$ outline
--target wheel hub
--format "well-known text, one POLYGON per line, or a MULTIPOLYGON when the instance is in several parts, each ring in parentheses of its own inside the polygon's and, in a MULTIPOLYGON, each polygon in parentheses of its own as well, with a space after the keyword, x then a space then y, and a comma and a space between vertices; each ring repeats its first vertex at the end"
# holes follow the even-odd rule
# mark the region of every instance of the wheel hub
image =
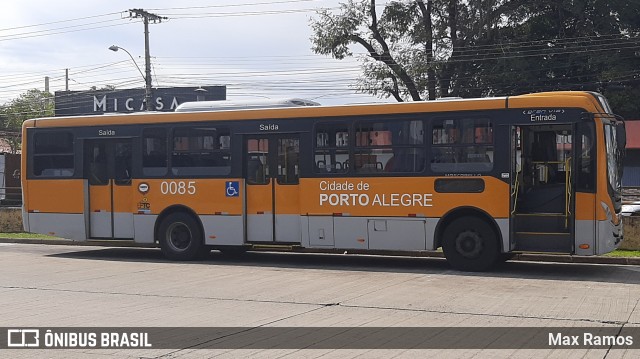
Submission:
POLYGON ((469 230, 462 232, 457 236, 455 241, 456 247, 457 252, 461 254, 463 257, 472 259, 478 257, 482 251, 483 247, 483 243, 482 239, 477 232, 469 230))
POLYGON ((191 243, 192 237, 191 231, 187 225, 181 222, 177 222, 172 224, 171 225, 167 232, 168 239, 167 243, 171 246, 173 250, 179 251, 183 251, 187 249, 191 243))

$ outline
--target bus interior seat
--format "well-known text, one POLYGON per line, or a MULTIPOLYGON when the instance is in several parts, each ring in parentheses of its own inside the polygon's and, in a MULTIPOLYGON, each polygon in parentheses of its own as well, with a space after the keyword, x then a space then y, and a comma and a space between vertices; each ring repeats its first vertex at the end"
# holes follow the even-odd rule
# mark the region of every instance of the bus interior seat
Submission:
POLYGON ((384 166, 384 172, 394 172, 398 170, 397 166, 395 164, 395 156, 392 156, 386 163, 384 166))

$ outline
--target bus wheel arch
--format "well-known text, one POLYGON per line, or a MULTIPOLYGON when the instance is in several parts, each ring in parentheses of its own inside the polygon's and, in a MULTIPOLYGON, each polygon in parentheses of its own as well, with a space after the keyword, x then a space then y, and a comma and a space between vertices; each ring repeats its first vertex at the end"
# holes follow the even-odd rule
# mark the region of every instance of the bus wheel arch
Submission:
POLYGON ((502 236, 499 227, 493 218, 483 211, 476 208, 464 207, 451 211, 441 218, 436 227, 435 236, 436 247, 441 247, 449 264, 456 269, 468 271, 480 271, 488 269, 498 262, 502 249, 502 236))
POLYGON ((157 218, 154 230, 154 238, 161 248, 164 255, 168 258, 174 260, 192 260, 200 258, 203 254, 207 253, 209 249, 205 246, 204 239, 204 232, 202 224, 199 218, 194 211, 189 208, 184 206, 177 205, 166 208, 157 218))

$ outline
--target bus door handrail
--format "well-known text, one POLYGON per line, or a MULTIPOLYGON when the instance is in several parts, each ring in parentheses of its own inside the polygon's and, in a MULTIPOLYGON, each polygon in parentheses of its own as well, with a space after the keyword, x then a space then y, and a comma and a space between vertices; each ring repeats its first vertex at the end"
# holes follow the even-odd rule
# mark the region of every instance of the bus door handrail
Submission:
POLYGON ((572 197, 571 166, 571 157, 567 157, 564 164, 565 168, 565 187, 566 191, 565 196, 565 229, 568 228, 568 222, 571 215, 571 209, 570 205, 572 197))
POLYGON ((514 215, 516 211, 518 197, 519 187, 520 182, 519 181, 519 175, 522 169, 520 165, 520 169, 518 167, 515 173, 515 177, 514 189, 512 193, 511 192, 511 196, 513 199, 513 209, 510 215, 514 215))

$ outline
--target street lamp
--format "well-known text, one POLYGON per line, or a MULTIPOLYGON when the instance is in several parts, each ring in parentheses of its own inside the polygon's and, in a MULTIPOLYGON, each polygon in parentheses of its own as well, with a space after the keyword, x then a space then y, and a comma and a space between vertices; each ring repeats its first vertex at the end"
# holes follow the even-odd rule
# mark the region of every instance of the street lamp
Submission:
MULTIPOLYGON (((108 49, 112 51, 117 52, 118 50, 122 50, 127 53, 130 57, 132 61, 140 73, 142 77, 145 82, 145 95, 146 111, 152 111, 151 96, 151 79, 150 72, 148 76, 145 76, 136 62, 131 53, 124 48, 120 47, 116 45, 111 45, 108 49)), ((145 67, 149 67, 148 63, 145 67)))

